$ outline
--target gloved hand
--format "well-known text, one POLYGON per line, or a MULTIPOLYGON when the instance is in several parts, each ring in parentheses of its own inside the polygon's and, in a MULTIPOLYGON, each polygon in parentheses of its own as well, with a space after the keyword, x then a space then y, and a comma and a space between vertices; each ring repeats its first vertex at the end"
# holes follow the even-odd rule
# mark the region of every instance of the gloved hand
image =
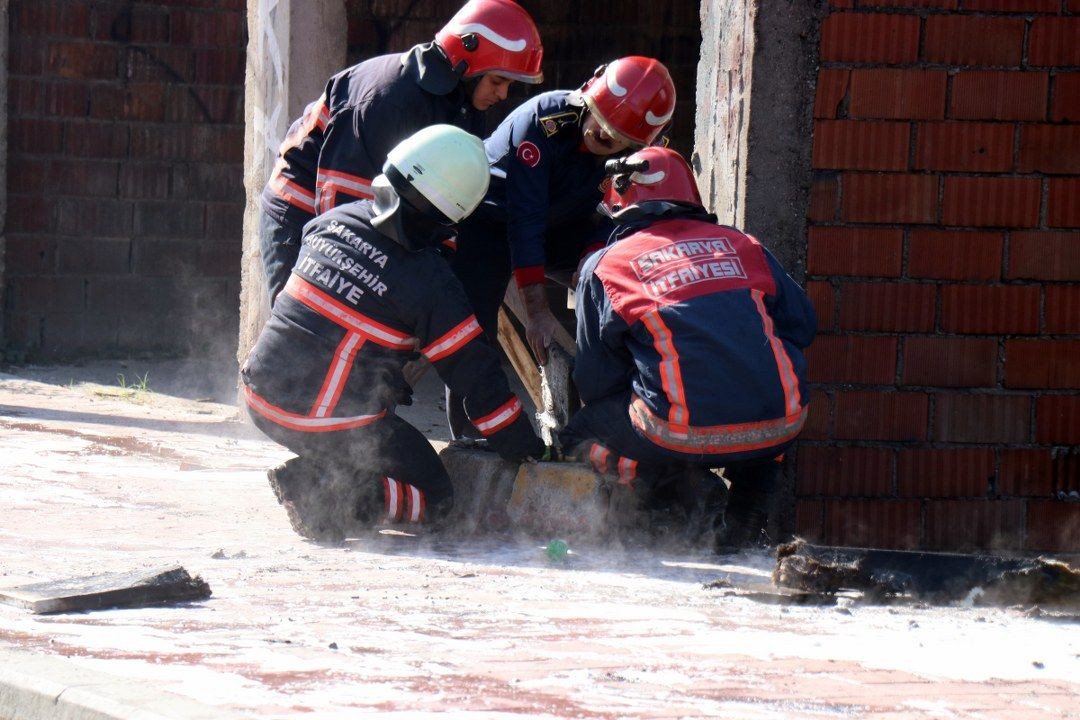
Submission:
POLYGON ((541 283, 521 288, 520 292, 525 305, 526 313, 526 336, 532 350, 540 365, 546 365, 548 359, 547 354, 547 348, 552 342, 558 323, 548 305, 544 287, 541 283))

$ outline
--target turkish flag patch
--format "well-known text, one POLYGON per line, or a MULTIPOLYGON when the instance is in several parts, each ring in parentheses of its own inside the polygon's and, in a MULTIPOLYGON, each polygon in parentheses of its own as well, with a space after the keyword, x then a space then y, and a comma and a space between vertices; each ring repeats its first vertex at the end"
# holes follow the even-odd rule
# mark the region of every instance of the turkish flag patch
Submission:
POLYGON ((517 158, 526 165, 530 167, 534 167, 539 163, 541 156, 540 150, 535 144, 529 141, 524 141, 518 146, 517 153, 517 158))

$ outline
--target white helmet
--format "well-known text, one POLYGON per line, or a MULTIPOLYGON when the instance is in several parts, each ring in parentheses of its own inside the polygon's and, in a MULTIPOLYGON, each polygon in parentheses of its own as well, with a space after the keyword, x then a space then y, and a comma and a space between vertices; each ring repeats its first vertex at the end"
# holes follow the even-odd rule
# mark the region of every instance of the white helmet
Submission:
POLYGON ((437 219, 443 222, 458 223, 473 212, 485 196, 489 183, 489 168, 484 145, 480 139, 455 126, 440 124, 424 128, 402 141, 390 151, 382 172, 398 193, 422 212, 430 215, 430 208, 423 206, 428 203, 444 217, 437 219), (419 194, 427 203, 418 199, 414 194, 419 194))

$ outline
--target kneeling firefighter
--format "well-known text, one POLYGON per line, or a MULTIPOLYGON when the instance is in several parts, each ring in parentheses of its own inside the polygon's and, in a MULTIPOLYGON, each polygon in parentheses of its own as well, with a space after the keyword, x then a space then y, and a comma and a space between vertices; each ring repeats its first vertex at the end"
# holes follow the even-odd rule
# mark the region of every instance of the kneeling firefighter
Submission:
POLYGON ((374 200, 345 204, 313 219, 305 227, 299 257, 267 323, 240 371, 248 412, 258 429, 300 456, 269 472, 271 483, 298 533, 321 540, 340 540, 352 527, 379 522, 436 522, 445 517, 453 505, 453 487, 436 453, 420 432, 394 413, 398 404, 411 404, 411 390, 401 371, 406 362, 424 355, 447 385, 463 396, 469 418, 499 454, 510 461, 540 456, 544 450, 505 379, 497 353, 487 343, 459 282, 435 248, 453 235, 453 226, 473 212, 488 188, 488 165, 481 140, 450 125, 433 125, 397 144, 372 184, 374 200))
POLYGON ((573 377, 584 404, 559 437, 563 449, 636 489, 646 502, 664 494, 700 501, 696 508, 713 513, 708 496, 717 490, 717 478, 706 470, 721 467, 732 486, 724 518, 715 515, 718 551, 758 543, 766 521, 770 499, 779 482, 781 455, 798 435, 808 415, 804 351, 816 332, 816 316, 804 292, 758 241, 735 228, 721 225, 704 209, 691 168, 681 156, 667 148, 647 147, 622 160, 608 162, 616 174, 601 207, 617 224, 611 243, 584 263, 577 291, 577 350, 573 377))

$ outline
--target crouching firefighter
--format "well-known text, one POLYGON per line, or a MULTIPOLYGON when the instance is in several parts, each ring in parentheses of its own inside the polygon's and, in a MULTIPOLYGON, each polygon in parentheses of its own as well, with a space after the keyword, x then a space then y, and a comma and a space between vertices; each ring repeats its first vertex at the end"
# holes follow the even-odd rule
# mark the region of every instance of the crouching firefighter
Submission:
POLYGON ((649 147, 608 165, 616 174, 600 206, 617 224, 610 243, 585 262, 577 290, 577 353, 573 377, 584 405, 559 436, 564 451, 632 486, 645 506, 657 498, 699 493, 697 509, 714 504, 722 491, 709 468, 722 468, 731 486, 725 513, 715 515, 716 547, 720 552, 761 542, 770 502, 779 482, 782 455, 799 433, 808 415, 804 351, 816 333, 816 318, 806 295, 758 240, 734 228, 720 225, 705 211, 691 169, 682 157, 668 148, 649 147))
POLYGON ((300 456, 269 472, 271 483, 298 533, 319 540, 338 541, 354 527, 384 522, 414 523, 444 519, 453 505, 453 489, 445 468, 423 434, 395 414, 396 405, 411 403, 411 390, 401 371, 406 362, 422 355, 431 362, 444 382, 465 398, 466 412, 497 452, 510 461, 540 456, 544 450, 507 383, 496 352, 486 342, 460 284, 435 248, 453 235, 453 226, 476 208, 488 187, 488 169, 482 141, 455 127, 434 124, 396 145, 372 185, 374 200, 342 205, 310 221, 305 227, 299 257, 265 327, 240 371, 247 408, 257 428, 300 456))

